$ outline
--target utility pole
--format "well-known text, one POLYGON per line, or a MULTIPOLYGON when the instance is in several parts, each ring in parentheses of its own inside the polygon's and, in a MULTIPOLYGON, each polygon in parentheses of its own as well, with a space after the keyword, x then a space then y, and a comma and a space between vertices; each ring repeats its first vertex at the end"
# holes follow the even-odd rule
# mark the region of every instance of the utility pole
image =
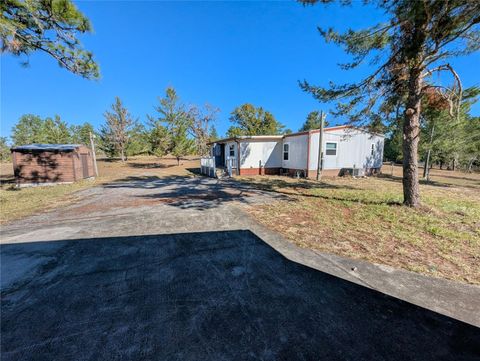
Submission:
POLYGON ((434 124, 432 124, 432 127, 430 137, 430 141, 429 148, 427 152, 427 155, 424 167, 423 177, 428 181, 429 181, 429 165, 430 161, 431 149, 433 141, 434 131, 434 124))
POLYGON ((318 155, 317 174, 316 179, 318 182, 321 178, 321 172, 323 169, 323 154, 324 156, 323 149, 324 128, 324 116, 323 111, 320 111, 320 125, 319 142, 318 155))
POLYGON ((94 138, 95 136, 91 133, 93 132, 89 132, 90 143, 92 152, 93 165, 94 165, 95 176, 98 177, 98 169, 97 165, 95 149, 94 142, 94 138))

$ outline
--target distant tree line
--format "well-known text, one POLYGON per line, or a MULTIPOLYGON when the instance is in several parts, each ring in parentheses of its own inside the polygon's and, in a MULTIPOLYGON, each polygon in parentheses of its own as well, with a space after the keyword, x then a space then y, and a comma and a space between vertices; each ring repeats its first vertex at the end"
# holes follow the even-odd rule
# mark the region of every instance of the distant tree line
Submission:
MULTIPOLYGON (((451 117, 449 103, 432 93, 423 100, 424 106, 420 122, 419 160, 424 163, 430 150, 429 166, 437 165, 441 169, 452 169, 461 168, 468 171, 472 171, 474 167, 480 167, 480 117, 471 116, 470 110, 480 94, 480 88, 474 87, 465 90, 459 110, 458 115, 451 117)), ((386 123, 387 125, 376 125, 375 128, 386 133, 384 156, 386 161, 403 162, 402 143, 402 115, 394 111, 386 123)))
MULTIPOLYGON (((13 145, 21 145, 35 143, 74 143, 90 145, 90 133, 94 135, 97 151, 110 158, 118 157, 124 162, 129 156, 142 155, 153 155, 161 157, 169 154, 175 156, 178 163, 182 157, 189 155, 207 155, 209 150, 208 143, 220 138, 214 126, 219 109, 207 104, 202 107, 184 104, 173 87, 168 87, 163 97, 159 97, 153 113, 147 115, 147 122, 142 122, 130 113, 120 98, 116 97, 114 103, 103 115, 104 120, 97 131, 89 122, 79 125, 70 125, 58 116, 44 118, 31 114, 22 115, 13 128, 11 138, 13 145)), ((231 137, 247 135, 264 135, 292 133, 276 120, 272 113, 246 102, 232 111, 229 119, 232 125, 228 130, 226 136, 231 137)), ((1 159, 8 158, 10 153, 6 138, 0 138, 1 159)))
MULTIPOLYGON (((69 143, 82 144, 89 144, 90 133, 95 134, 93 126, 87 122, 81 125, 69 125, 58 116, 43 118, 39 116, 31 114, 26 114, 21 116, 17 123, 13 128, 11 138, 13 145, 22 145, 34 143, 61 144, 69 143)), ((7 137, 0 137, 0 160, 4 161, 10 159, 10 148, 7 137)))
MULTIPOLYGON (((75 143, 89 145, 90 133, 95 134, 96 150, 111 158, 118 157, 124 161, 128 156, 143 155, 153 155, 161 157, 169 154, 175 156, 178 162, 182 157, 189 155, 204 155, 208 153, 208 143, 219 138, 214 124, 219 110, 211 105, 200 107, 183 103, 174 88, 169 87, 155 105, 153 114, 148 115, 146 124, 133 117, 118 96, 109 109, 103 114, 104 120, 98 131, 88 122, 78 125, 70 125, 58 116, 44 118, 30 114, 24 114, 13 128, 11 138, 13 145, 36 143, 75 143)), ((452 169, 461 168, 470 171, 480 166, 480 117, 470 116, 470 110, 480 94, 480 88, 473 87, 465 90, 458 117, 451 117, 449 105, 441 98, 431 94, 425 99, 421 122, 421 136, 419 146, 419 159, 424 163, 430 150, 430 166, 435 165, 444 169, 452 169)), ((292 132, 279 123, 272 113, 260 107, 247 103, 237 107, 231 113, 229 119, 232 124, 228 130, 226 136, 286 134, 292 132)), ((385 161, 402 162, 402 114, 394 110, 396 106, 385 104, 383 110, 373 116, 369 126, 372 131, 386 134, 384 156, 385 161)), ((298 131, 307 131, 320 128, 320 111, 311 111, 298 131)), ((4 161, 10 158, 10 148, 6 137, 0 137, 0 160, 4 161)))
POLYGON ((182 103, 174 88, 168 87, 163 98, 159 96, 158 103, 154 108, 155 113, 147 116, 148 122, 144 124, 133 118, 118 96, 110 110, 104 113, 105 122, 101 127, 99 134, 100 142, 100 148, 110 157, 118 156, 124 161, 127 156, 143 154, 162 156, 169 154, 174 155, 179 163, 180 158, 191 154, 204 155, 208 153, 208 143, 216 139, 217 134, 214 123, 218 109, 207 105, 203 108, 196 106, 188 106, 182 103))
MULTIPOLYGON (((43 118, 36 115, 28 114, 21 116, 17 123, 12 129, 11 138, 13 145, 21 145, 34 143, 61 144, 67 143, 90 144, 90 134, 94 135, 96 145, 98 150, 110 158, 118 157, 124 162, 128 156, 143 155, 150 155, 163 156, 167 154, 174 155, 179 162, 181 157, 192 154, 203 155, 208 153, 208 143, 218 137, 214 124, 215 118, 219 110, 209 105, 202 108, 195 106, 187 106, 181 102, 174 88, 169 87, 166 91, 164 98, 159 98, 158 103, 154 108, 156 114, 147 116, 148 120, 146 124, 140 122, 138 118, 132 116, 119 97, 103 115, 104 121, 97 132, 89 122, 79 125, 70 125, 58 116, 43 118)), ((0 142, 2 159, 9 157, 9 148, 6 137, 1 137, 0 142)))
POLYGON ((71 143, 88 144, 89 140, 89 133, 94 131, 93 126, 88 122, 81 125, 69 125, 57 115, 52 118, 42 118, 36 115, 26 114, 21 117, 18 122, 13 128, 11 137, 14 145, 18 145, 34 143, 56 143, 60 144, 71 143))

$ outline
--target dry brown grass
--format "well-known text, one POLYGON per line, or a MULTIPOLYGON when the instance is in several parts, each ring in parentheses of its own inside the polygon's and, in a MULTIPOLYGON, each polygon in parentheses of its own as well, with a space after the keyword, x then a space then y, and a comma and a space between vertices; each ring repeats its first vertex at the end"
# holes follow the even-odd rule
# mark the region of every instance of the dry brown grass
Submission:
POLYGON ((394 177, 382 176, 364 179, 336 178, 325 179, 320 183, 281 177, 267 177, 245 178, 240 180, 260 187, 290 195, 290 199, 248 208, 258 221, 282 234, 299 246, 405 269, 433 276, 473 283, 480 285, 480 175, 434 170, 433 183, 420 185, 423 205, 420 209, 412 209, 402 206, 401 169, 394 168, 394 177))
POLYGON ((12 163, 0 163, 0 179, 2 183, 0 190, 0 224, 36 213, 44 211, 73 202, 76 198, 76 192, 93 186, 125 179, 129 177, 148 176, 162 177, 175 175, 180 176, 192 175, 188 169, 199 167, 199 161, 195 158, 182 159, 178 167, 177 162, 173 157, 158 158, 154 157, 132 157, 125 164, 118 160, 98 160, 99 177, 94 180, 84 180, 71 184, 25 188, 15 188, 12 163))

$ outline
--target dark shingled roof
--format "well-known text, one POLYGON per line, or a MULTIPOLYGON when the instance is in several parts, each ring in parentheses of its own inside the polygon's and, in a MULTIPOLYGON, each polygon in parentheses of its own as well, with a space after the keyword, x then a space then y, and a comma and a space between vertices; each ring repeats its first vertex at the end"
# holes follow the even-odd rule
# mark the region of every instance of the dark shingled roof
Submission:
POLYGON ((20 151, 25 150, 25 151, 29 150, 36 151, 71 151, 81 146, 82 145, 76 144, 44 144, 34 143, 36 144, 31 144, 13 147, 10 149, 13 151, 20 151))

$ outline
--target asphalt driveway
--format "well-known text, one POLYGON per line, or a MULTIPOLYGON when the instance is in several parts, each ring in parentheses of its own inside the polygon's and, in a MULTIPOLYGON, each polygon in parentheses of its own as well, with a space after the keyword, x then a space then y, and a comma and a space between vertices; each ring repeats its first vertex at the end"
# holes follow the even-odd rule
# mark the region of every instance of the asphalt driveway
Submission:
POLYGON ((241 210, 242 206, 271 201, 280 196, 230 182, 201 178, 172 177, 160 179, 147 174, 103 187, 93 188, 79 193, 76 204, 9 224, 2 229, 1 262, 2 313, 1 330, 2 360, 238 360, 246 359, 282 360, 471 360, 480 358, 480 329, 472 325, 479 325, 480 288, 448 281, 434 279, 403 271, 297 248, 259 225, 241 210))
POLYGON ((2 319, 2 360, 321 360, 474 360, 480 358, 480 329, 298 264, 286 259, 249 231, 215 232, 87 239, 68 241, 10 244, 2 247, 2 267, 15 269, 15 263, 35 265, 30 270, 17 270, 3 286, 2 319))

